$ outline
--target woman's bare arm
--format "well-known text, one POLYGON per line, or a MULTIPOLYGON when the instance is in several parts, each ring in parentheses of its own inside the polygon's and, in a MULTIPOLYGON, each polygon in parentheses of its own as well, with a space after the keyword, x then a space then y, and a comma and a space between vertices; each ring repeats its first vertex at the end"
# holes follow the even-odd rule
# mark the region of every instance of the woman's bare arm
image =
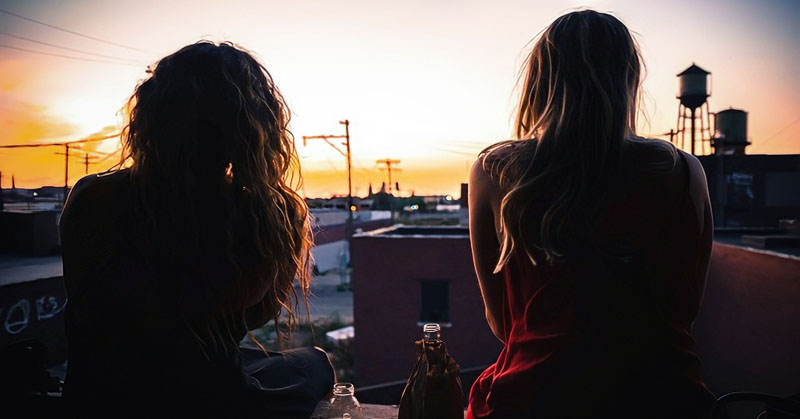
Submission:
POLYGON ((688 165, 690 181, 689 188, 690 197, 696 212, 697 220, 701 234, 700 253, 696 270, 695 280, 701 295, 704 288, 710 261, 713 243, 713 217, 706 177, 702 166, 697 158, 691 155, 685 154, 688 165))
POLYGON ((502 278, 493 272, 498 259, 500 246, 497 233, 498 219, 500 200, 500 192, 490 175, 484 170, 481 157, 472 166, 469 183, 469 222, 470 238, 473 260, 485 308, 485 315, 490 328, 497 338, 505 342, 502 319, 503 315, 502 311, 504 294, 502 278))

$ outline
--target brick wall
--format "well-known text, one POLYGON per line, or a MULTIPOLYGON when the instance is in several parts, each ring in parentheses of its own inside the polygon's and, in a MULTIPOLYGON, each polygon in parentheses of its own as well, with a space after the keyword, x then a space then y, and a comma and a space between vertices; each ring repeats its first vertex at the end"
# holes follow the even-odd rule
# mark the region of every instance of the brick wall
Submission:
POLYGON ((472 263, 468 237, 387 237, 377 234, 357 236, 353 241, 353 276, 356 373, 359 385, 370 385, 406 379, 414 364, 416 355, 413 342, 421 338, 420 314, 421 280, 450 280, 450 315, 452 327, 443 327, 442 334, 450 352, 464 369, 494 363, 501 348, 500 342, 493 336, 485 320, 484 309, 472 263))
POLYGON ((718 243, 714 243, 709 273, 704 296, 694 330, 697 351, 703 366, 703 377, 712 392, 719 395, 734 391, 752 391, 782 395, 800 393, 800 296, 800 259, 718 243))
MULTIPOLYGON (((491 364, 501 349, 485 322, 482 303, 471 261, 468 237, 383 237, 379 234, 357 236, 353 241, 355 348, 356 372, 360 386, 385 383, 407 378, 415 359, 413 341, 421 337, 421 328, 417 324, 420 314, 420 281, 424 279, 447 279, 451 281, 451 311, 452 327, 443 329, 443 338, 462 368, 491 364)), ((717 396, 732 391, 753 391, 777 394, 793 394, 800 391, 800 281, 800 259, 718 243, 714 244, 706 290, 694 328, 697 352, 703 365, 703 378, 717 396)))

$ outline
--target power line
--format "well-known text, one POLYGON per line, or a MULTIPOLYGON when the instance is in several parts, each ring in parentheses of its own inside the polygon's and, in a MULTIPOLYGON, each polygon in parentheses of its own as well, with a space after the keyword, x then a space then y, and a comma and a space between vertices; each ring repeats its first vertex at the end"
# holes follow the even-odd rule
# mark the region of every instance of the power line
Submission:
POLYGON ((70 51, 81 53, 114 60, 127 61, 133 63, 137 62, 135 60, 127 58, 106 55, 92 52, 69 47, 50 43, 12 34, 0 30, 0 35, 4 35, 10 37, 34 43, 47 46, 70 51))
MULTIPOLYGON (((91 142, 101 141, 117 137, 120 135, 119 133, 115 134, 97 137, 89 137, 77 140, 63 142, 49 143, 27 144, 0 145, 0 148, 7 148, 11 149, 16 148, 30 148, 51 147, 55 146, 64 147, 64 153, 62 153, 65 157, 64 188, 63 199, 66 201, 68 191, 69 171, 69 156, 71 155, 70 146, 74 144, 81 144, 91 142)), ((85 152, 86 154, 85 160, 86 170, 88 172, 89 161, 88 160, 89 152, 85 152)))
POLYGON ((5 44, 0 44, 0 48, 5 48, 17 50, 26 52, 31 53, 43 55, 64 58, 81 61, 90 62, 110 64, 124 65, 128 66, 141 67, 141 65, 130 63, 123 62, 89 58, 72 56, 54 53, 33 50, 9 45, 5 44))
POLYGON ((338 122, 345 126, 345 135, 325 135, 303 136, 303 146, 307 145, 308 140, 320 139, 324 141, 342 155, 346 158, 348 179, 348 206, 347 211, 348 215, 346 227, 346 231, 348 243, 348 258, 351 253, 353 228, 353 208, 352 181, 352 160, 349 130, 350 121, 346 119, 338 122), (331 139, 342 139, 346 140, 341 145, 346 147, 344 151, 338 146, 331 141, 331 139))
POLYGON ((337 172, 341 171, 339 168, 334 165, 329 156, 325 156, 326 162, 333 172, 337 172))
POLYGON ((147 51, 134 47, 111 41, 109 41, 99 38, 81 33, 51 24, 27 17, 0 8, 0 12, 28 21, 67 33, 89 39, 99 42, 123 48, 144 53, 149 53, 147 51))
POLYGON ((101 141, 118 137, 121 135, 117 133, 115 134, 98 137, 91 137, 77 140, 61 142, 47 143, 21 144, 4 145, 0 145, 0 148, 35 148, 40 147, 63 146, 73 144, 101 141))
POLYGON ((471 147, 485 148, 491 145, 493 143, 488 143, 484 141, 480 141, 458 140, 451 140, 449 141, 445 141, 445 144, 456 146, 471 147))
POLYGON ((363 167, 358 165, 352 165, 355 170, 367 175, 372 176, 373 176, 377 174, 376 170, 368 168, 363 167))
POLYGON ((99 164, 105 161, 111 157, 118 155, 120 156, 120 159, 122 159, 122 150, 121 148, 117 148, 116 150, 106 154, 105 157, 100 158, 99 160, 95 161, 95 164, 99 164))
POLYGON ((477 152, 470 152, 451 149, 439 146, 432 146, 434 149, 445 152, 466 156, 477 158, 477 157, 479 153, 477 152))
POLYGON ((780 129, 772 135, 762 142, 758 144, 759 148, 764 146, 766 144, 772 140, 776 138, 786 130, 799 122, 800 122, 800 117, 781 128, 782 129, 780 129))

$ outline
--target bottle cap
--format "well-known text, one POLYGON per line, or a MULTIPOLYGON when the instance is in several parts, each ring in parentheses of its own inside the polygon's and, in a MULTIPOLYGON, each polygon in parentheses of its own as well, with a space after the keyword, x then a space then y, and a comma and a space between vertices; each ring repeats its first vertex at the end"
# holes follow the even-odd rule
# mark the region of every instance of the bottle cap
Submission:
POLYGON ((335 383, 333 387, 333 391, 334 395, 340 396, 353 395, 355 391, 354 385, 350 383, 343 382, 341 383, 335 383))
POLYGON ((440 332, 441 328, 439 324, 435 323, 428 323, 423 326, 423 332, 427 333, 431 333, 440 332))

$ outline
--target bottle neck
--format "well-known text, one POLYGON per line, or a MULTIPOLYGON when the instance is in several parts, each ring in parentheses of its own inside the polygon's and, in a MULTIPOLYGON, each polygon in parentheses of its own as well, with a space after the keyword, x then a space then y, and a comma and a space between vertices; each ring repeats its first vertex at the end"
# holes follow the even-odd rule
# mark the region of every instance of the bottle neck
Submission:
POLYGON ((335 383, 333 391, 334 396, 338 398, 342 398, 353 397, 355 389, 353 385, 349 383, 335 383))
POLYGON ((432 323, 430 324, 425 324, 423 327, 423 338, 426 343, 434 343, 441 342, 441 329, 439 324, 432 323))

